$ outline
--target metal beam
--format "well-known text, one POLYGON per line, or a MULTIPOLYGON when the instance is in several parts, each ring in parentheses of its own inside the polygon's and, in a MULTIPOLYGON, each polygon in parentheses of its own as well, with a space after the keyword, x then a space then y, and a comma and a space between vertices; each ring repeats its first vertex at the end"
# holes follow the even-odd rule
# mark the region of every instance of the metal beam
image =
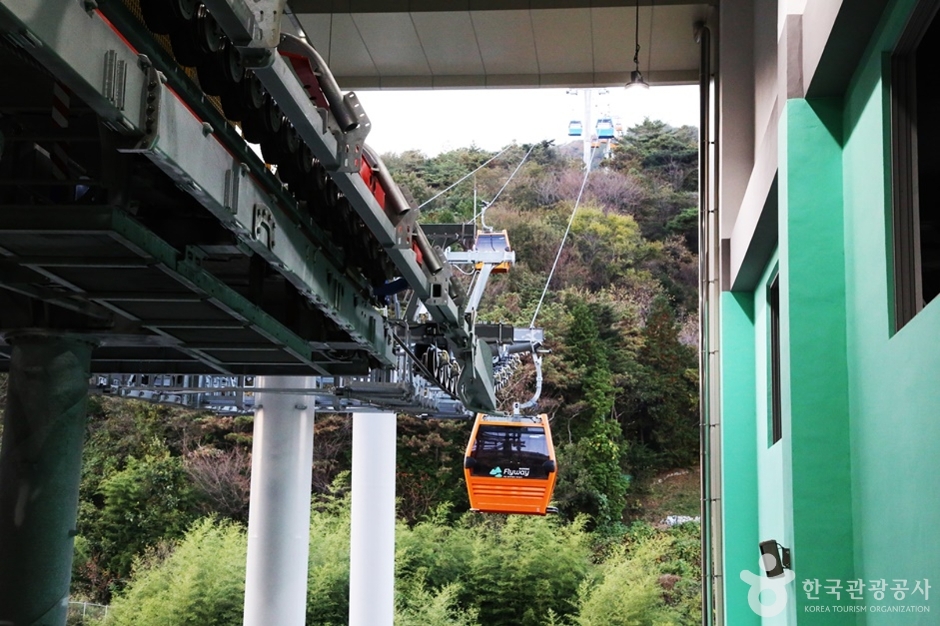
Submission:
MULTIPOLYGON (((151 260, 151 265, 159 267, 198 296, 197 300, 213 305, 236 320, 220 324, 227 328, 250 328, 320 374, 330 373, 314 362, 312 345, 199 266, 197 256, 180 258, 179 252, 122 211, 108 207, 34 207, 28 212, 0 212, 0 231, 44 233, 61 231, 73 236, 85 233, 107 234, 141 252, 151 260)), ((391 338, 385 345, 384 326, 371 327, 371 343, 357 344, 364 350, 390 364, 395 362, 391 347, 391 338)), ((176 348, 202 361, 211 369, 225 371, 224 366, 210 356, 179 344, 176 348)), ((67 294, 79 310, 83 302, 94 301, 97 293, 77 293, 67 294)), ((140 320, 142 326, 170 336, 160 320, 140 320)), ((55 302, 69 304, 64 295, 58 292, 50 292, 49 297, 55 302)), ((191 326, 193 322, 181 321, 177 325, 191 326)), ((209 321, 209 325, 214 327, 220 323, 209 321)))
MULTIPOLYGON (((474 342, 472 326, 462 313, 461 308, 447 290, 434 284, 423 267, 419 264, 407 238, 407 233, 392 222, 378 203, 349 159, 357 157, 348 148, 359 140, 360 136, 338 131, 328 112, 317 108, 310 100, 297 78, 279 55, 275 54, 268 63, 253 70, 318 160, 330 171, 331 177, 390 258, 400 274, 423 302, 432 318, 446 328, 446 334, 456 355, 472 373, 467 378, 467 385, 474 399, 473 406, 485 410, 495 410, 495 394, 489 394, 493 380, 486 381, 486 368, 481 369, 472 348, 474 342)), ((233 22, 235 9, 226 2, 216 8, 223 14, 219 21, 223 25, 233 22)))
POLYGON ((145 137, 126 150, 144 154, 228 228, 252 251, 259 255, 381 363, 392 364, 391 340, 385 335, 382 316, 368 302, 364 285, 350 280, 342 263, 336 260, 325 236, 317 237, 295 209, 272 198, 271 190, 248 172, 265 172, 258 162, 248 166, 249 152, 243 143, 236 149, 229 143, 230 129, 214 129, 193 113, 194 102, 183 102, 181 96, 167 87, 148 59, 142 59, 97 11, 86 11, 82 4, 64 0, 52 0, 38 5, 27 0, 4 0, 0 7, 0 29, 11 35, 28 52, 97 113, 110 126, 129 137, 145 137), (125 70, 119 99, 105 81, 106 56, 111 66, 121 65, 125 70), (277 233, 276 244, 255 229, 261 211, 271 230, 277 233), (148 112, 150 94, 159 105, 148 112))
MULTIPOLYGON (((343 253, 297 207, 238 136, 159 47, 121 1, 101 0, 100 7, 109 17, 103 20, 96 4, 54 0, 37 5, 27 0, 4 0, 0 6, 0 34, 6 34, 100 116, 106 125, 129 140, 122 151, 142 154, 232 232, 243 247, 262 258, 377 361, 387 367, 394 365, 391 334, 381 313, 372 307, 368 285, 348 275, 343 253)), ((315 107, 287 64, 274 52, 269 63, 254 70, 319 160, 328 168, 338 187, 432 316, 443 327, 452 353, 463 365, 467 405, 485 410, 495 408, 492 378, 460 300, 443 273, 430 277, 411 249, 409 232, 391 221, 367 188, 356 167, 363 129, 339 133, 329 114, 315 107)), ((168 264, 178 274, 211 296, 209 301, 237 318, 258 317, 236 293, 198 267, 198 251, 187 251, 187 260, 168 264)), ((283 344, 285 350, 310 364, 310 345, 296 346, 297 337, 266 316, 263 324, 247 324, 250 328, 283 344)), ((247 43, 237 24, 246 25, 244 5, 212 2, 214 14, 235 42, 247 43)), ((249 47, 262 48, 271 43, 253 40, 249 47)), ((282 0, 270 0, 265 6, 279 7, 282 0)), ((358 107, 360 120, 368 120, 358 107)), ((354 93, 346 96, 355 104, 354 93)))

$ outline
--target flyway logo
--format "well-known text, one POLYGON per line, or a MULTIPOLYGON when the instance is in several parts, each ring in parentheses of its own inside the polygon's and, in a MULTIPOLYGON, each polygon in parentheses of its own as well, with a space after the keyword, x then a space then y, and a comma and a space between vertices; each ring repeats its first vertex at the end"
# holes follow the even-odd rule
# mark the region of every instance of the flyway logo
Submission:
MULTIPOLYGON (((740 579, 751 586, 748 592, 748 602, 752 611, 762 617, 773 617, 782 612, 788 603, 789 598, 786 586, 795 579, 795 573, 787 568, 783 574, 772 578, 765 577, 746 570, 740 571, 740 579), (761 602, 761 593, 769 590, 773 595, 773 599, 768 605, 761 602)), ((759 560, 760 568, 764 571, 769 571, 775 568, 778 560, 771 554, 763 554, 759 560)))

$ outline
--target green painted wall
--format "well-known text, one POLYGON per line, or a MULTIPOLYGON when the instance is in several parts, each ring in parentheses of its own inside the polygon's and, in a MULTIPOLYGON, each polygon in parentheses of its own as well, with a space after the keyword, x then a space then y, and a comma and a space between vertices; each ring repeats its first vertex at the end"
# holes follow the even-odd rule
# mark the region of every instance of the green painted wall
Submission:
MULTIPOLYGON (((780 120, 778 252, 765 269, 753 294, 725 294, 723 301, 723 440, 725 536, 728 624, 753 623, 756 616, 746 607, 746 591, 735 585, 740 569, 757 571, 757 541, 773 539, 791 549, 796 580, 787 587, 790 600, 784 613, 757 621, 766 626, 801 623, 822 624, 855 623, 855 617, 840 613, 807 613, 821 602, 807 599, 800 583, 807 578, 848 580, 854 577, 853 513, 846 325, 842 161, 842 100, 787 102, 780 120), (772 445, 769 420, 770 392, 768 286, 778 272, 780 289, 783 438, 772 445), (747 501, 756 488, 756 501, 747 501)), ((826 604, 845 604, 822 596, 826 604)))
POLYGON ((743 569, 757 573, 758 536, 756 426, 754 419, 755 392, 754 319, 754 299, 752 294, 723 292, 721 296, 721 308, 722 398, 722 477, 723 491, 721 504, 724 524, 723 560, 724 568, 724 603, 727 625, 755 626, 761 623, 757 614, 750 610, 747 597, 750 586, 741 579, 739 574, 743 569))
MULTIPOLYGON (((940 434, 940 301, 932 302, 899 332, 893 334, 890 268, 890 140, 884 53, 891 50, 915 3, 910 0, 900 0, 890 6, 847 95, 844 114, 844 177, 847 327, 854 502, 855 556, 858 577, 865 579, 907 580, 912 590, 914 580, 940 581, 940 497, 940 454, 937 450, 940 434)), ((869 603, 876 605, 928 605, 932 612, 900 615, 868 612, 866 625, 918 624, 933 625, 940 623, 940 604, 932 597, 927 600, 920 596, 869 603)))
MULTIPOLYGON (((784 546, 792 546, 792 533, 789 479, 789 474, 785 459, 789 451, 787 437, 771 445, 771 416, 770 335, 770 310, 768 298, 768 287, 778 272, 778 260, 775 254, 768 263, 754 293, 754 333, 753 337, 755 364, 755 403, 752 413, 754 436, 752 444, 756 452, 758 493, 758 541, 774 539, 784 546)), ((792 600, 785 611, 775 616, 766 616, 761 623, 767 626, 791 624, 794 606, 792 600)), ((758 550, 756 544, 751 547, 753 566, 756 572, 758 550)), ((795 593, 795 583, 790 583, 787 589, 789 595, 795 593)))
POLYGON ((896 0, 889 8, 843 100, 789 100, 780 116, 779 205, 779 269, 781 282, 784 440, 768 446, 766 287, 773 261, 753 294, 722 294, 723 423, 726 607, 729 624, 799 624, 934 625, 940 623, 937 599, 910 595, 916 581, 940 581, 940 479, 940 300, 933 302, 900 331, 893 332, 890 230, 890 122, 887 109, 886 60, 914 5, 914 0, 896 0), (795 600, 784 615, 760 621, 746 606, 747 587, 736 576, 741 569, 756 569, 756 540, 771 538, 792 547, 796 577, 795 600), (816 578, 824 585, 827 579, 895 582, 906 581, 908 595, 900 601, 889 590, 884 600, 876 600, 867 586, 862 603, 821 593, 818 601, 807 599, 800 582, 816 578), (808 612, 816 605, 866 606, 865 614, 808 612), (874 609, 925 604, 931 612, 898 614, 874 609))
MULTIPOLYGON (((788 465, 791 499, 793 566, 798 579, 848 580, 854 577, 854 565, 848 376, 846 329, 842 162, 842 101, 836 99, 811 101, 792 99, 787 102, 780 121, 780 230, 781 320, 783 370, 784 442, 790 449, 788 465)), ((851 624, 855 618, 841 614, 815 614, 809 624, 851 624)), ((796 615, 801 622, 806 611, 823 601, 808 600, 805 594, 797 592, 796 615)), ((833 595, 826 604, 837 604, 833 595)))

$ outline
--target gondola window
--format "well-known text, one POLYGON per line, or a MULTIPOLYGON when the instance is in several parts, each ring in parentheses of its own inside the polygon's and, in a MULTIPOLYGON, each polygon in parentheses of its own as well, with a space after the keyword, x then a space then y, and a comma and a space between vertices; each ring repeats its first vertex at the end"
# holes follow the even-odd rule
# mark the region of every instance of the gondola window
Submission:
POLYGON ((480 426, 471 456, 476 462, 472 469, 472 476, 492 476, 528 478, 548 478, 550 473, 544 464, 550 460, 547 440, 543 429, 534 427, 530 428, 491 426, 480 426))

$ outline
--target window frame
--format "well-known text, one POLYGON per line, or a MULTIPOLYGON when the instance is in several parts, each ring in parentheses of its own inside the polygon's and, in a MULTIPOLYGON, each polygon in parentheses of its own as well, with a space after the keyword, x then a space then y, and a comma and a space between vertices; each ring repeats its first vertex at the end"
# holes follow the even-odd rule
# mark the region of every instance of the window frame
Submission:
POLYGON ((768 283, 766 292, 768 311, 767 321, 768 325, 768 433, 769 446, 772 446, 782 439, 782 381, 780 291, 779 272, 776 272, 768 283))
POLYGON ((916 56, 918 47, 937 14, 940 4, 940 0, 924 0, 915 7, 889 58, 889 99, 891 163, 891 273, 893 280, 893 332, 897 332, 924 308, 921 250, 918 174, 917 103, 916 83, 917 79, 916 56))
POLYGON ((475 435, 472 448, 469 455, 475 462, 471 469, 471 475, 477 477, 490 477, 490 470, 497 466, 505 470, 527 469, 526 475, 512 477, 543 480, 550 478, 550 473, 544 464, 552 459, 551 451, 548 444, 548 435, 542 426, 512 426, 493 424, 479 426, 475 435), (541 445, 538 450, 528 450, 524 448, 541 437, 541 445), (487 448, 487 444, 497 444, 501 451, 495 448, 491 449, 487 448), (491 437, 496 433, 500 437, 491 437))

